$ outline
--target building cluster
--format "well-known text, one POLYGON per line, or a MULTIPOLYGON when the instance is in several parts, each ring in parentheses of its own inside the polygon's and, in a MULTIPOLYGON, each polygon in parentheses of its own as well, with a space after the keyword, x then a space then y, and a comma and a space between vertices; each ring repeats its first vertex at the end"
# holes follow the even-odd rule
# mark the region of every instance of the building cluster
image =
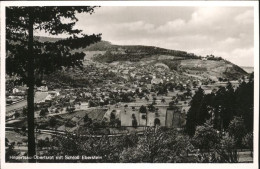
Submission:
MULTIPOLYGON (((208 79, 199 79, 194 76, 189 76, 188 72, 181 74, 175 71, 171 71, 165 64, 160 63, 152 64, 154 63, 133 62, 117 62, 102 64, 91 62, 81 71, 76 72, 75 81, 84 76, 88 83, 83 87, 72 87, 67 84, 57 89, 53 89, 49 84, 35 88, 36 92, 48 92, 48 95, 43 99, 35 103, 36 114, 40 117, 42 116, 41 111, 46 110, 47 114, 64 114, 73 112, 79 110, 85 110, 99 108, 108 109, 104 116, 108 121, 112 112, 116 112, 117 119, 119 119, 121 126, 133 126, 133 119, 135 127, 152 126, 157 125, 169 127, 182 128, 186 122, 186 114, 189 108, 189 102, 199 86, 204 88, 207 93, 212 91, 217 85, 208 79), (152 111, 148 110, 144 113, 138 111, 142 105, 148 107, 152 105, 156 108, 152 111), (175 109, 170 108, 170 104, 175 104, 175 109)), ((11 104, 20 99, 25 99, 27 87, 14 87, 7 95, 7 103, 11 104)))

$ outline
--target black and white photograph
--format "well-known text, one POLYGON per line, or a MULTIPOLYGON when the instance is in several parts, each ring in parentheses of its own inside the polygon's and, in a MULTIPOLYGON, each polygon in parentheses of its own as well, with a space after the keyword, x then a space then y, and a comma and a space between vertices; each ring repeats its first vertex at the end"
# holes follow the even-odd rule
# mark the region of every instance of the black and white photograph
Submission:
POLYGON ((259 23, 258 3, 224 3, 224 5, 213 5, 209 2, 198 5, 183 2, 182 5, 171 3, 144 3, 119 2, 112 5, 95 2, 89 3, 83 1, 81 5, 63 2, 59 4, 45 3, 5 3, 1 3, 1 123, 1 163, 7 165, 54 163, 87 163, 127 163, 171 163, 169 167, 174 167, 174 163, 185 164, 203 163, 248 165, 247 169, 257 167, 258 160, 259 94, 259 40, 257 27, 259 23))

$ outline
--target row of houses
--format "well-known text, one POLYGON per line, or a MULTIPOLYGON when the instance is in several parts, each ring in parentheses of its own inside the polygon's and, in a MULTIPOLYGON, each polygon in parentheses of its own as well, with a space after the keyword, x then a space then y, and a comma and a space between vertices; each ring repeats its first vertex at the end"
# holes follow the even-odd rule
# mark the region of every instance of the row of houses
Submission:
MULTIPOLYGON (((25 95, 27 92, 28 87, 24 86, 16 86, 18 87, 14 87, 12 90, 12 94, 16 94, 21 93, 25 95)), ((35 88, 37 91, 46 92, 48 91, 48 87, 47 86, 43 86, 37 87, 35 85, 35 88)))

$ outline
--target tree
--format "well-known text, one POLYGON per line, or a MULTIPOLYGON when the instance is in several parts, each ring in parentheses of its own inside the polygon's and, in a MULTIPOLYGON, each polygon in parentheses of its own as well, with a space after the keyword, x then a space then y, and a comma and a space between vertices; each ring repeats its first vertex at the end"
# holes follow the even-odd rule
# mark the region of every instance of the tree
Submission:
MULTIPOLYGON (((72 50, 77 48, 84 47, 101 39, 99 35, 94 35, 88 36, 81 33, 81 37, 77 37, 76 35, 82 31, 72 28, 78 20, 75 14, 78 13, 93 13, 95 7, 91 7, 87 6, 83 7, 76 7, 7 7, 6 10, 6 73, 10 75, 18 75, 21 81, 26 82, 28 89, 27 103, 28 111, 27 117, 28 127, 28 156, 32 157, 36 154, 35 151, 34 117, 34 97, 35 71, 42 75, 50 73, 65 66, 66 67, 82 66, 82 61, 85 54, 76 52, 71 54, 72 50), (71 37, 54 42, 40 42, 34 38, 34 30, 44 31, 52 35, 56 35, 66 33, 71 37), (65 18, 67 22, 62 22, 65 18)), ((28 162, 36 162, 33 158, 28 162)))
POLYGON ((96 102, 95 102, 91 100, 89 102, 89 107, 95 107, 97 105, 96 102))
POLYGON ((161 101, 163 103, 167 102, 166 101, 165 98, 162 98, 161 101))
POLYGON ((172 102, 169 102, 169 108, 168 109, 170 110, 179 111, 180 108, 177 107, 174 101, 170 101, 172 102))
MULTIPOLYGON (((112 111, 110 115, 110 121, 113 120, 117 119, 116 118, 116 116, 113 111, 112 111)), ((115 110, 115 112, 116 112, 116 111, 115 110)))
POLYGON ((51 126, 53 129, 56 125, 58 121, 57 120, 55 117, 51 117, 49 121, 50 128, 51 126))
POLYGON ((197 162, 208 163, 237 163, 238 161, 238 155, 234 139, 227 134, 221 138, 219 143, 212 147, 212 148, 214 152, 208 153, 210 152, 205 153, 201 152, 200 151, 197 157, 197 162), (216 155, 217 153, 217 157, 216 155))
POLYGON ((138 124, 137 121, 135 114, 132 114, 132 125, 135 129, 136 128, 138 124))
POLYGON ((156 109, 154 105, 152 104, 150 104, 147 106, 149 111, 151 112, 155 112, 156 109))
POLYGON ((253 133, 247 133, 242 140, 242 143, 245 147, 250 149, 251 153, 251 157, 253 157, 253 133))
POLYGON ((115 123, 116 127, 121 127, 121 121, 117 118, 116 120, 115 118, 115 123))
MULTIPOLYGON (((102 159, 97 159, 94 161, 99 163, 101 162, 114 163, 119 161, 119 155, 123 148, 123 146, 127 144, 125 139, 122 138, 124 137, 109 137, 106 135, 101 136, 103 137, 84 137, 68 133, 64 136, 60 135, 55 135, 52 140, 54 147, 59 147, 59 149, 55 148, 50 148, 51 151, 49 151, 42 155, 55 155, 61 151, 63 155, 76 156, 83 156, 81 155, 88 156, 98 156, 102 155, 102 159)), ((72 160, 64 159, 64 161, 59 161, 62 162, 75 162, 75 160, 72 160)), ((85 160, 81 159, 80 162, 93 162, 93 160, 85 160)), ((91 131, 87 131, 86 135, 91 135, 91 131)), ((50 161, 45 161, 48 162, 50 161)))
POLYGON ((187 120, 185 129, 188 134, 192 136, 194 135, 196 126, 201 125, 203 125, 210 116, 209 111, 208 113, 207 107, 205 103, 204 95, 204 91, 200 86, 192 98, 192 99, 190 103, 191 106, 187 114, 187 120))
POLYGON ((46 141, 42 139, 39 139, 38 142, 37 147, 41 148, 39 149, 42 150, 45 146, 46 148, 46 141))
POLYGON ((90 126, 92 124, 92 120, 93 119, 89 118, 88 114, 86 114, 83 119, 85 127, 86 126, 90 126))
POLYGON ((253 73, 251 74, 250 75, 249 81, 248 83, 244 82, 241 83, 235 92, 235 97, 236 103, 235 108, 236 106, 236 116, 242 116, 244 120, 245 125, 247 130, 251 132, 253 131, 253 127, 254 107, 254 73, 253 73))
POLYGON ((191 97, 192 95, 191 89, 189 88, 187 88, 185 93, 183 94, 187 97, 191 97))
POLYGON ((210 121, 207 121, 204 125, 200 126, 197 126, 196 129, 193 139, 194 142, 197 147, 201 149, 206 149, 209 153, 210 148, 214 148, 216 144, 218 144, 220 140, 219 136, 218 135, 217 130, 214 129, 212 124, 210 124, 210 121))
MULTIPOLYGON (((146 115, 146 119, 145 117, 146 121, 146 127, 147 125, 147 114, 148 112, 146 106, 144 106, 142 105, 139 110, 140 113, 145 113, 146 115)), ((136 120, 135 119, 135 121, 136 121, 136 120)), ((137 125, 137 122, 136 123, 137 125)))
POLYGON ((190 143, 188 137, 180 134, 173 130, 166 130, 159 128, 155 131, 153 127, 145 129, 143 136, 139 136, 136 146, 131 147, 124 149, 120 155, 121 162, 144 162, 149 163, 164 162, 185 162, 185 159, 187 159, 187 151, 192 151, 193 147, 190 143))
POLYGON ((140 92, 139 88, 136 88, 135 93, 137 94, 141 93, 140 92))
POLYGON ((46 116, 48 112, 48 110, 49 109, 45 108, 41 110, 39 115, 42 117, 46 116))
POLYGON ((116 122, 116 115, 113 113, 117 111, 113 110, 110 115, 110 123, 109 123, 113 128, 115 126, 116 122))
POLYGON ((22 111, 23 116, 27 116, 27 108, 24 107, 22 111))
POLYGON ((230 82, 229 82, 227 86, 228 87, 220 87, 216 93, 214 100, 213 106, 215 110, 214 113, 215 118, 214 119, 214 127, 218 129, 219 130, 227 129, 230 122, 233 118, 235 114, 235 99, 234 90, 230 82))
POLYGON ((153 102, 156 102, 157 98, 155 97, 153 97, 153 102))
POLYGON ((66 108, 66 111, 70 112, 68 113, 73 113, 75 110, 75 106, 73 105, 74 106, 70 106, 66 108))
POLYGON ((20 113, 16 112, 15 113, 14 115, 16 119, 17 118, 20 117, 20 113))
POLYGON ((142 105, 139 110, 140 113, 147 113, 147 109, 146 106, 144 106, 142 105))
POLYGON ((21 130, 25 133, 26 131, 26 126, 22 126, 21 130))
POLYGON ((246 129, 243 118, 239 117, 234 117, 234 118, 230 123, 229 127, 228 128, 229 135, 234 138, 236 145, 237 146, 239 147, 237 148, 241 148, 242 142, 243 137, 246 135, 246 129))
POLYGON ((225 135, 221 140, 219 145, 217 145, 216 149, 215 149, 219 156, 218 162, 224 163, 222 162, 229 163, 237 163, 238 161, 238 156, 237 152, 236 145, 234 138, 230 137, 229 135, 225 135))

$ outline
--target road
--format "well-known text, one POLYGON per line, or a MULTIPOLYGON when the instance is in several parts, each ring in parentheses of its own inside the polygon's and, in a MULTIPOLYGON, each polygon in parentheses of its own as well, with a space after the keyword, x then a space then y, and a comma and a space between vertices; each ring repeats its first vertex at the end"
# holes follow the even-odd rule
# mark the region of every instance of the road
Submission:
MULTIPOLYGON (((23 100, 23 101, 7 106, 6 107, 6 112, 8 112, 18 109, 20 109, 26 106, 27 104, 27 100, 23 100)), ((46 98, 48 94, 48 92, 36 92, 35 95, 34 99, 36 100, 34 101, 35 103, 40 101, 46 98)))

